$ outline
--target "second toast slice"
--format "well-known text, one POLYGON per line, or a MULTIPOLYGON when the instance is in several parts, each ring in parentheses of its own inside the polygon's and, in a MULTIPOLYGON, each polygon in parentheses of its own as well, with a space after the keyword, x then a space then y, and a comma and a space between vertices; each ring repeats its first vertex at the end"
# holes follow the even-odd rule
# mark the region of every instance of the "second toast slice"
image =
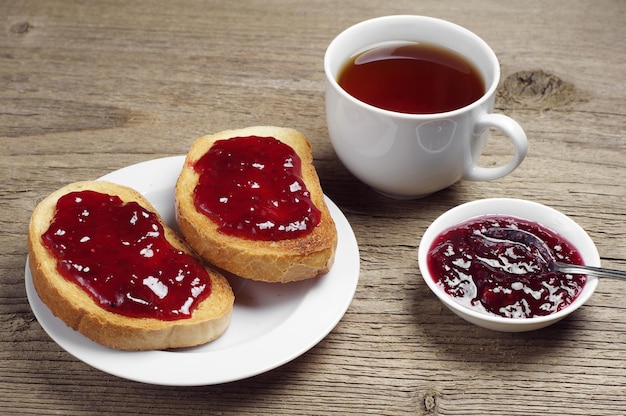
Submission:
POLYGON ((197 139, 190 148, 175 188, 176 214, 181 232, 189 244, 206 260, 218 267, 241 277, 268 282, 289 282, 315 277, 328 272, 333 263, 337 242, 337 231, 325 201, 318 177, 312 162, 312 151, 310 143, 304 135, 293 129, 268 126, 257 126, 241 129, 224 131, 197 139), (288 216, 298 215, 295 210, 308 203, 316 213, 292 221, 285 225, 276 225, 274 207, 288 216), (219 162, 211 161, 208 167, 213 178, 205 180, 199 167, 208 153, 221 151, 219 162), (272 160, 276 154, 276 149, 291 151, 294 157, 268 173, 272 160), (215 200, 217 216, 201 210, 198 195, 215 200), (254 220, 237 218, 238 212, 245 217, 255 210, 267 212, 267 219, 262 212, 254 212, 254 220), (269 227, 285 231, 268 237, 264 234, 269 227), (249 174, 255 175, 257 168, 264 176, 258 181, 251 179, 249 174), (240 196, 241 203, 227 205, 240 196), (207 187, 201 189, 200 182, 209 182, 207 187), (245 175, 238 178, 240 169, 245 175), (224 202, 224 207, 219 207, 219 201, 224 202), (291 181, 285 186, 285 180, 291 181))

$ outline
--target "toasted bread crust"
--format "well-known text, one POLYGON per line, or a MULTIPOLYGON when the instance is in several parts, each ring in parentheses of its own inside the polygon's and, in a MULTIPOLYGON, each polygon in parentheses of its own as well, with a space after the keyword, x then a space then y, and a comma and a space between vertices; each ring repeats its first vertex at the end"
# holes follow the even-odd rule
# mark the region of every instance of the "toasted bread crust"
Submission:
POLYGON ((257 126, 241 129, 224 131, 199 138, 193 143, 187 156, 175 190, 177 220, 182 234, 195 251, 209 262, 222 269, 242 277, 267 282, 287 282, 301 280, 318 276, 328 272, 333 263, 337 241, 337 234, 334 222, 324 200, 324 196, 313 163, 311 145, 307 138, 296 130, 269 126, 257 126), (217 224, 196 209, 193 196, 199 177, 192 166, 219 140, 246 136, 273 137, 293 148, 302 161, 302 178, 316 207, 321 211, 321 221, 310 234, 299 238, 274 241, 260 241, 236 237, 219 232, 217 224))
MULTIPOLYGON (((68 185, 51 194, 37 205, 32 215, 29 227, 28 239, 30 267, 34 286, 39 296, 52 312, 69 326, 96 342, 105 346, 125 350, 147 350, 186 347, 198 345, 208 342, 222 335, 228 326, 234 302, 234 296, 228 281, 219 273, 207 267, 212 283, 211 294, 198 305, 190 318, 174 321, 165 321, 149 318, 132 318, 107 311, 99 306, 84 290, 58 273, 56 263, 56 258, 43 246, 41 237, 48 228, 54 216, 58 199, 69 192, 85 190, 92 190, 111 195, 117 195, 124 201, 135 201, 152 212, 156 212, 153 206, 140 194, 131 188, 103 181, 85 181, 68 185)), ((192 255, 193 253, 186 243, 170 228, 166 225, 158 214, 159 221, 163 224, 167 240, 175 247, 192 255)))

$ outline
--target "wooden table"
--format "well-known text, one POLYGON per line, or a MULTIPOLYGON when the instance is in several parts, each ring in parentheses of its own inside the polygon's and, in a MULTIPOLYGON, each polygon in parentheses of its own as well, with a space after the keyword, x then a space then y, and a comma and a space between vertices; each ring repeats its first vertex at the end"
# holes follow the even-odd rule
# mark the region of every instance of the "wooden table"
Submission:
MULTIPOLYGON (((470 325, 444 308, 421 280, 416 261, 421 234, 439 214, 460 203, 487 197, 515 196, 550 205, 575 219, 595 240, 605 266, 626 269, 626 224, 625 211, 626 157, 626 3, 620 0, 510 2, 479 0, 461 2, 419 1, 231 1, 111 1, 10 0, 0 3, 0 323, 0 414, 116 415, 286 414, 483 415, 487 414, 626 415, 626 282, 604 279, 591 300, 571 317, 545 330, 519 334, 493 332, 470 325), (94 178, 136 162, 185 153, 193 140, 206 133, 258 124, 294 127, 305 133, 313 143, 315 161, 325 193, 341 208, 353 227, 361 251, 360 282, 346 315, 328 336, 304 355, 273 371, 227 384, 197 387, 164 387, 129 381, 95 369, 65 352, 44 332, 31 311, 24 286, 27 223, 35 204, 45 195, 70 182, 94 178), (501 61, 502 79, 495 107, 521 122, 531 142, 528 157, 514 174, 493 182, 461 182, 424 200, 396 201, 378 195, 352 177, 334 155, 325 127, 323 55, 327 45, 339 31, 363 19, 390 14, 421 14, 448 19, 477 33, 491 45, 501 61)), ((511 150, 495 133, 480 160, 485 166, 501 163, 511 150)))

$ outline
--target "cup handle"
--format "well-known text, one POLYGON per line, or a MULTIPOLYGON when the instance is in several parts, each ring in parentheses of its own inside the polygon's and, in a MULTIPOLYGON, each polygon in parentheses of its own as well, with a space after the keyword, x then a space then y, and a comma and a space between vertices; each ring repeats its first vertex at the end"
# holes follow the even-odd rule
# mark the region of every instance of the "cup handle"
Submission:
POLYGON ((501 114, 487 113, 481 116, 476 123, 474 129, 476 134, 481 134, 486 128, 495 128, 500 130, 510 139, 514 146, 515 152, 510 162, 505 165, 493 168, 488 168, 477 166, 475 160, 471 161, 464 173, 463 179, 477 181, 487 181, 501 178, 509 174, 521 164, 527 154, 528 146, 527 136, 519 124, 509 117, 501 114))

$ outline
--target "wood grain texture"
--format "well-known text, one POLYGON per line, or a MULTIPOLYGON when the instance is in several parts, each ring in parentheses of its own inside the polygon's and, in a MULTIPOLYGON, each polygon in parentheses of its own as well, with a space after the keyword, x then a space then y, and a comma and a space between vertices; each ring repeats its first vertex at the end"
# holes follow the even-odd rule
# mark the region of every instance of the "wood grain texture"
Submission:
MULTIPOLYGON (((199 415, 203 414, 314 415, 351 414, 404 415, 626 415, 626 309, 624 281, 603 280, 591 300, 571 317, 550 328, 525 334, 496 333, 469 325, 445 309, 423 283, 416 264, 421 234, 432 220, 452 206, 483 197, 516 196, 547 204, 574 218, 593 237, 606 267, 626 268, 626 221, 624 214, 626 174, 626 49, 626 4, 621 0, 500 2, 495 0, 441 1, 193 1, 113 1, 10 0, 0 3, 0 377, 0 413, 14 415, 199 415), (215 386, 179 388, 146 385, 120 379, 89 367, 60 349, 39 326, 29 307, 24 287, 27 222, 37 200, 68 183, 95 178, 127 165, 164 156, 184 154, 194 139, 208 133, 259 124, 293 127, 305 133, 313 143, 315 162, 325 193, 343 210, 355 231, 361 254, 360 282, 353 302, 344 318, 328 336, 303 356, 273 371, 246 380, 215 386), (494 182, 461 182, 424 200, 394 201, 378 195, 354 179, 335 157, 325 127, 323 53, 334 35, 357 21, 388 14, 424 14, 451 20, 477 33, 491 45, 501 61, 502 77, 495 109, 517 119, 531 140, 528 157, 513 174, 494 182)), ((480 160, 484 166, 500 165, 511 151, 508 142, 494 131, 480 160)))

